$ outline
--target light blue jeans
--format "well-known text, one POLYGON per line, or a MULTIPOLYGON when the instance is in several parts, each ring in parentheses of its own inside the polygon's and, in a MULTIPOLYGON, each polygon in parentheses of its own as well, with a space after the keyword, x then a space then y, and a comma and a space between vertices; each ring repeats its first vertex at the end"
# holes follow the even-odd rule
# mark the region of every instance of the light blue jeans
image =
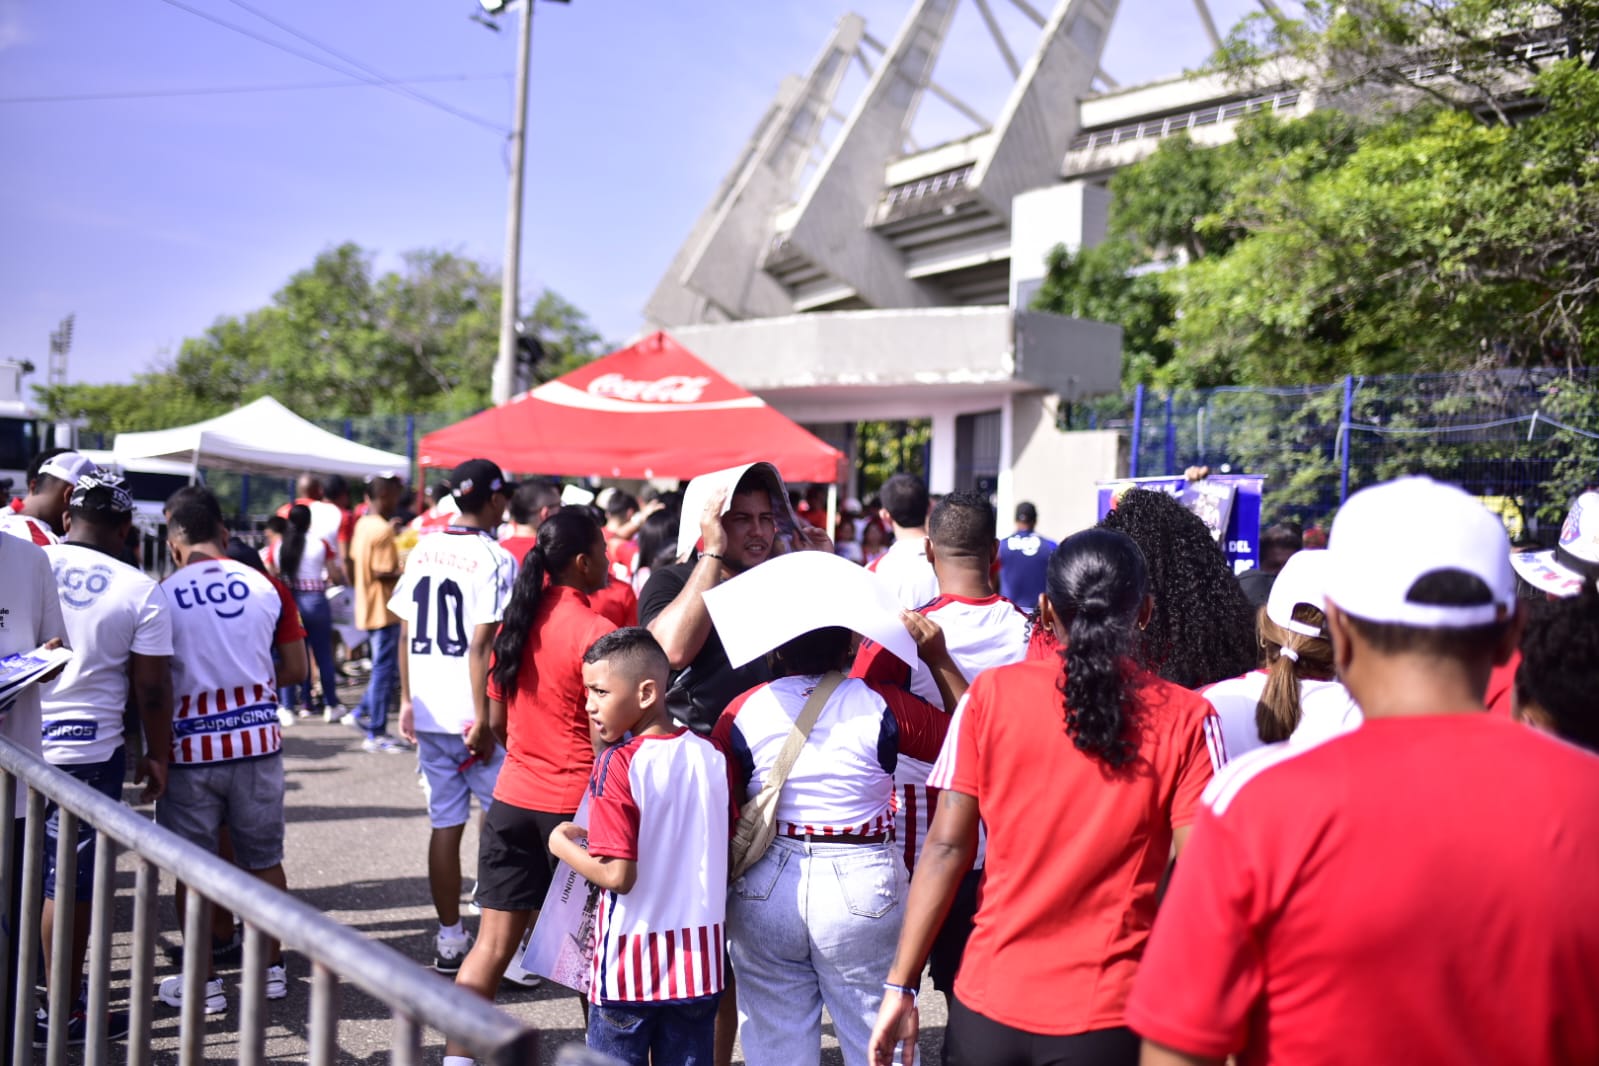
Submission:
POLYGON ((904 864, 893 844, 852 845, 812 843, 778 836, 760 861, 730 887, 727 912, 729 950, 735 972, 740 1037, 748 1066, 793 1066, 820 1060, 821 1010, 826 1005, 847 1066, 868 1066, 867 1045, 882 1000, 883 984, 897 946, 908 879, 904 864))

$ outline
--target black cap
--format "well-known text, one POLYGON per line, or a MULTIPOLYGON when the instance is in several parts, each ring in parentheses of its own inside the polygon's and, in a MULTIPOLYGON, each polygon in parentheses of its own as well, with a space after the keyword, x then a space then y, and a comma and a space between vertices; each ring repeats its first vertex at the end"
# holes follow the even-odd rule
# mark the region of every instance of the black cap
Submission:
POLYGON ((1036 507, 1030 502, 1023 501, 1016 506, 1015 513, 1015 520, 1019 522, 1036 523, 1037 519, 1037 514, 1036 507))
POLYGON ((491 460, 476 458, 465 461, 454 469, 450 479, 451 493, 458 503, 469 504, 473 507, 480 506, 495 492, 506 492, 506 483, 500 467, 491 460))
POLYGON ((95 473, 82 475, 77 481, 69 498, 69 509, 100 515, 110 518, 121 518, 130 515, 134 508, 134 502, 123 477, 114 471, 97 469, 95 473))

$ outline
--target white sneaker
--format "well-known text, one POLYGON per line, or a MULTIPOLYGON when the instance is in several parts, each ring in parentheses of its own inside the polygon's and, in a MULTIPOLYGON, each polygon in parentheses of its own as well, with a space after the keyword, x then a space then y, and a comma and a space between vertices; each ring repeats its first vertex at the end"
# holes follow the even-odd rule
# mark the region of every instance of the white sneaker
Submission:
MULTIPOLYGON (((221 977, 209 979, 205 984, 204 1014, 222 1014, 228 1008, 221 977)), ((181 1009, 183 1001, 183 975, 175 975, 162 979, 158 987, 158 998, 167 1005, 181 1009)))
POLYGON ((438 972, 452 975, 458 972, 462 962, 470 950, 473 940, 472 935, 468 933, 458 938, 448 937, 441 933, 436 936, 436 957, 433 964, 433 969, 438 972))
POLYGON ((287 985, 286 968, 282 963, 275 965, 270 965, 266 968, 265 987, 265 998, 269 1000, 278 1000, 287 997, 287 985))
POLYGON ((345 718, 347 713, 343 708, 334 706, 329 706, 324 709, 323 715, 323 719, 325 723, 333 724, 341 721, 345 718))
POLYGON ((536 989, 542 985, 542 977, 524 970, 514 960, 502 978, 504 982, 526 989, 536 989))
POLYGON ((297 716, 294 710, 285 706, 279 705, 277 708, 277 717, 282 728, 289 728, 295 725, 298 720, 297 716))

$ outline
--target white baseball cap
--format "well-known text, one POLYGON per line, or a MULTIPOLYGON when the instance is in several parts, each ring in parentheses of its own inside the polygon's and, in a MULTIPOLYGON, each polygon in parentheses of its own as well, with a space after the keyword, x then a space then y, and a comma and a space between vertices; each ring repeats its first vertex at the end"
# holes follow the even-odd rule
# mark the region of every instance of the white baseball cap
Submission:
POLYGON ((1459 488, 1422 477, 1405 477, 1354 493, 1337 514, 1330 533, 1324 598, 1348 614, 1367 621, 1421 628, 1465 628, 1495 623, 1515 610, 1515 577, 1510 565, 1508 537, 1500 519, 1459 488), (1480 579, 1491 593, 1490 603, 1455 605, 1416 602, 1410 595, 1420 579, 1442 571, 1460 571, 1480 579))
POLYGON ((1532 586, 1559 597, 1576 596, 1587 580, 1599 574, 1599 493, 1589 492, 1579 496, 1572 506, 1563 524, 1557 547, 1553 550, 1519 553, 1511 556, 1510 562, 1516 573, 1532 586))
POLYGON ((1273 582, 1266 607, 1268 619, 1289 631, 1309 637, 1322 637, 1326 635, 1323 629, 1293 618, 1293 609, 1300 604, 1307 604, 1324 611, 1324 593, 1330 561, 1326 550, 1312 549, 1296 551, 1288 560, 1273 582))
POLYGON ((76 452, 68 451, 53 456, 40 466, 38 474, 51 476, 75 486, 81 478, 98 472, 98 467, 93 461, 76 452))

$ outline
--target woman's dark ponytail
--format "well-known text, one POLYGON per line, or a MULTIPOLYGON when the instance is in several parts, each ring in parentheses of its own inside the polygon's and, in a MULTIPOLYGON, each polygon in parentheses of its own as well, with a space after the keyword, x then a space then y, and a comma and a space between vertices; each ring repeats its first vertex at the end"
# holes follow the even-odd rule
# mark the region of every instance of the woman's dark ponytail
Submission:
POLYGON ((522 559, 515 584, 493 644, 491 677, 508 702, 517 685, 524 649, 543 598, 547 579, 552 580, 566 570, 574 560, 590 551, 601 536, 601 528, 585 508, 565 506, 539 525, 535 544, 522 559))
POLYGON ((1127 663, 1136 645, 1136 621, 1147 590, 1147 573, 1141 552, 1131 538, 1114 531, 1093 528, 1065 539, 1050 559, 1046 590, 1052 609, 1066 630, 1065 676, 1062 688, 1066 732, 1077 748, 1100 759, 1115 770, 1133 759, 1137 747, 1128 734, 1134 707, 1127 663))
POLYGON ((302 504, 296 504, 288 511, 286 528, 278 550, 278 566, 281 579, 292 584, 295 580, 306 546, 311 517, 310 509, 302 504))

